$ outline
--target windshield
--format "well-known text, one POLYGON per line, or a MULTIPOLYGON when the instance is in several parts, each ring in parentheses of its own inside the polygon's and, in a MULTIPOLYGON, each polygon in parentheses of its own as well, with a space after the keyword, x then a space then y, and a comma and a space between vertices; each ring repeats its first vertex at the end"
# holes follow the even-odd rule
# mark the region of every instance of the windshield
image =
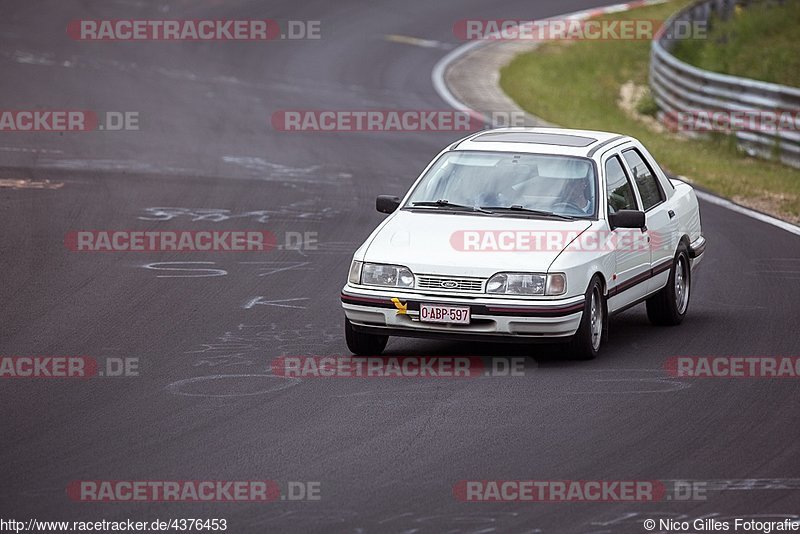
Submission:
POLYGON ((551 214, 573 218, 589 218, 594 216, 596 203, 596 181, 594 167, 590 160, 583 158, 547 155, 494 152, 463 151, 444 153, 424 176, 413 191, 404 208, 434 209, 457 206, 487 209, 496 214, 543 215, 551 214))

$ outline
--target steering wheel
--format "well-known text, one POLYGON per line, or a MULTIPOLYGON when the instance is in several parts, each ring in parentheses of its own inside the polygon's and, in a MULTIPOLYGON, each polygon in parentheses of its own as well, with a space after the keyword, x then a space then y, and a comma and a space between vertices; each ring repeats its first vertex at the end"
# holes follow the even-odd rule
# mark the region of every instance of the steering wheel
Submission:
POLYGON ((501 206, 505 205, 503 200, 506 196, 501 193, 495 192, 481 194, 479 198, 478 206, 501 206))
POLYGON ((564 202, 559 202, 551 206, 552 211, 558 213, 562 209, 568 213, 582 214, 584 215, 586 214, 585 210, 574 203, 569 201, 562 201, 564 202))

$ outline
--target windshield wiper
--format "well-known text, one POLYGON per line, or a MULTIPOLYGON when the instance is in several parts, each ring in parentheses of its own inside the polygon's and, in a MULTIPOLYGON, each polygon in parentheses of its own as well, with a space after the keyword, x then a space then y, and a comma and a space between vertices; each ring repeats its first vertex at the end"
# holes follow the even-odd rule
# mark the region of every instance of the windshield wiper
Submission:
POLYGON ((546 217, 552 217, 567 220, 576 220, 576 218, 574 217, 541 210, 529 209, 519 205, 513 205, 508 207, 490 206, 484 206, 481 208, 495 212, 499 211, 508 212, 514 212, 522 214, 527 214, 546 217))
POLYGON ((476 206, 471 206, 451 203, 447 200, 441 199, 436 201, 429 201, 413 202, 411 207, 438 207, 447 208, 477 212, 490 214, 491 212, 476 206))

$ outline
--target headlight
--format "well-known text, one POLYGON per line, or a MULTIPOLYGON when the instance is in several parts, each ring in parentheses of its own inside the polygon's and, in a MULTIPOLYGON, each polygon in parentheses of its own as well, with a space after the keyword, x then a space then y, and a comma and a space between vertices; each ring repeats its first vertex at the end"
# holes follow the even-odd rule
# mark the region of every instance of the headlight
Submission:
POLYGON ((408 268, 396 265, 391 265, 364 263, 361 269, 361 284, 378 286, 391 287, 412 288, 414 285, 414 275, 408 268))
POLYGON ((363 262, 354 260, 351 265, 348 277, 348 282, 352 284, 359 284, 360 282, 363 262))
POLYGON ((489 279, 486 286, 487 293, 494 294, 541 296, 563 295, 566 291, 566 279, 564 274, 556 273, 547 275, 542 273, 497 273, 489 279))

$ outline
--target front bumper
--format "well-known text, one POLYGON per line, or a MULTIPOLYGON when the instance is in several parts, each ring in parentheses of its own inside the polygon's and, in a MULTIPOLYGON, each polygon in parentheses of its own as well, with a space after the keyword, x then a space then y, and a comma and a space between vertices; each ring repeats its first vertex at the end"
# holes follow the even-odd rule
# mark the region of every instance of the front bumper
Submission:
POLYGON ((543 339, 568 337, 574 335, 580 324, 586 298, 582 295, 565 299, 537 301, 464 295, 446 295, 357 288, 347 285, 342 291, 341 298, 346 317, 357 331, 384 335, 496 341, 527 342, 543 339), (419 321, 420 303, 470 306, 471 323, 467 325, 430 323, 419 321), (398 299, 397 305, 392 299, 398 299))

